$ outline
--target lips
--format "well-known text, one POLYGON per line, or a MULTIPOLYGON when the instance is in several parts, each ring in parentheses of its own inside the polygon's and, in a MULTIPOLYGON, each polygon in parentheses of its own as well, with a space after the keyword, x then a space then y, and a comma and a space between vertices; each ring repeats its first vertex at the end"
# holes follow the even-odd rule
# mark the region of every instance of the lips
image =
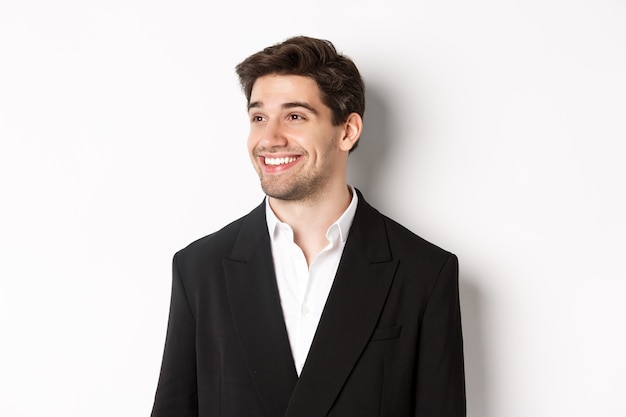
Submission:
POLYGON ((300 158, 301 157, 292 155, 290 156, 260 156, 261 161, 264 168, 266 172, 281 172, 286 170, 295 165, 300 158))
POLYGON ((275 166, 283 165, 288 164, 293 162, 298 158, 294 157, 283 157, 279 158, 273 157, 266 157, 265 156, 264 161, 266 165, 275 166))

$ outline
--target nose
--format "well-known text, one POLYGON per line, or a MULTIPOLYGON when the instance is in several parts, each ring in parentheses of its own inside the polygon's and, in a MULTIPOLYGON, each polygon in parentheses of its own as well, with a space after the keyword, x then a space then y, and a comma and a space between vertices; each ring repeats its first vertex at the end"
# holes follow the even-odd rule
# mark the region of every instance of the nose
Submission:
POLYGON ((262 133, 261 143, 262 147, 268 149, 287 146, 287 141, 283 127, 276 119, 267 121, 262 133))

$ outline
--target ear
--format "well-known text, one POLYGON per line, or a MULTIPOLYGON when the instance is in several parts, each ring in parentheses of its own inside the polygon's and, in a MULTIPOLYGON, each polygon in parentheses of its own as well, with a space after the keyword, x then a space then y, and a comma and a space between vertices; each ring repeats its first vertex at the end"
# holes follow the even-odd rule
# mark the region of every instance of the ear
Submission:
POLYGON ((343 125, 344 129, 344 134, 340 141, 339 146, 341 150, 348 152, 353 148, 359 139, 362 131, 363 124, 361 116, 357 113, 351 113, 348 117, 346 121, 343 125))

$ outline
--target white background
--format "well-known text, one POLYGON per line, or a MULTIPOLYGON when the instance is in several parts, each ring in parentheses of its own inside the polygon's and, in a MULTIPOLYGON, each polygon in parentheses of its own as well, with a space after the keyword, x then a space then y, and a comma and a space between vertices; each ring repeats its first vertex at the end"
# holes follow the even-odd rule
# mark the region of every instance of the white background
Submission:
POLYGON ((247 116, 233 67, 261 48, 299 34, 328 38, 359 65, 368 87, 365 133, 359 148, 351 157, 350 181, 364 192, 369 202, 419 234, 460 256, 469 417, 626 416, 625 271, 626 4, 621 0, 397 1, 238 2, 117 0, 0 1, 0 415, 10 417, 147 416, 150 412, 161 360, 169 302, 171 257, 176 250, 251 210, 263 197, 246 152, 247 116))

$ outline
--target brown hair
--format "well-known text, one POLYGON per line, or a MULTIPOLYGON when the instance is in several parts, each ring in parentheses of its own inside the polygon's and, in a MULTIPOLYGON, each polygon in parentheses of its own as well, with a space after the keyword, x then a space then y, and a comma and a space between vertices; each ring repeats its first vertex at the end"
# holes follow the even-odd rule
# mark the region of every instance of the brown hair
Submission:
POLYGON ((283 42, 266 48, 250 56, 235 67, 242 88, 249 103, 253 86, 256 80, 260 77, 271 74, 286 75, 298 75, 310 77, 317 83, 321 93, 321 100, 332 110, 332 123, 337 126, 346 121, 349 115, 355 111, 363 118, 365 107, 365 100, 364 83, 354 62, 346 56, 339 54, 330 41, 303 36, 291 37, 283 42))

